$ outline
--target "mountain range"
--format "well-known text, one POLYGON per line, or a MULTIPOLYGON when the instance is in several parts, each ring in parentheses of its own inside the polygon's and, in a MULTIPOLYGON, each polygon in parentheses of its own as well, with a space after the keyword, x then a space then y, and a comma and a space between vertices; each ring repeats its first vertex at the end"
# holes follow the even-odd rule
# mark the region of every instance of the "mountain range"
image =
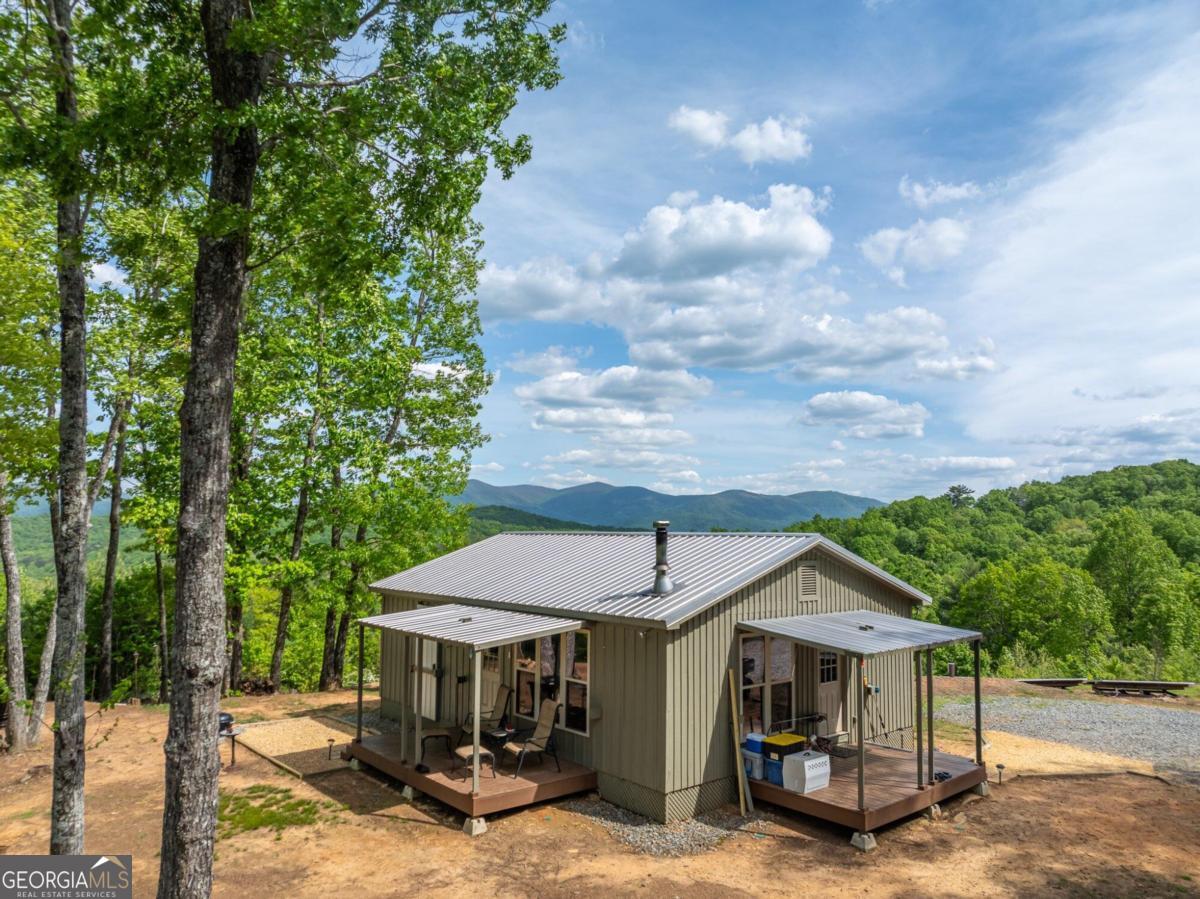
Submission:
POLYGON ((701 495, 671 495, 636 486, 616 486, 600 482, 592 482, 561 489, 532 485, 498 486, 471 478, 465 491, 450 501, 481 507, 501 506, 535 515, 592 525, 647 530, 655 519, 668 519, 677 530, 707 531, 715 528, 727 530, 777 530, 795 522, 819 515, 826 517, 854 517, 871 508, 882 505, 879 500, 832 491, 809 491, 786 495, 770 495, 737 490, 701 495))

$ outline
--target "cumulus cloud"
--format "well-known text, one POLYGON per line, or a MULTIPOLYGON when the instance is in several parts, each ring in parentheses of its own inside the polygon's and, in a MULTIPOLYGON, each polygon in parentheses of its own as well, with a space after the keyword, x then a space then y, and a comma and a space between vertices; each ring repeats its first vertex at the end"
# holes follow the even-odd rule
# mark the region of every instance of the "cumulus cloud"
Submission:
POLYGON ((515 393, 519 399, 546 407, 562 408, 597 407, 622 409, 663 410, 710 394, 713 385, 711 381, 684 371, 648 371, 632 365, 621 365, 595 372, 567 371, 548 376, 534 383, 517 387, 515 393))
POLYGON ((943 474, 975 474, 1008 471, 1017 467, 1017 461, 1007 456, 995 457, 973 456, 938 456, 918 459, 921 468, 930 473, 943 474))
POLYGON ((730 119, 725 113, 694 108, 683 105, 670 114, 667 125, 707 148, 729 147, 734 150, 744 162, 752 165, 761 162, 788 162, 810 157, 812 149, 811 142, 805 130, 810 122, 804 117, 771 116, 758 123, 748 123, 735 133, 730 134, 730 119))
POLYGON ((729 144, 745 162, 752 165, 764 161, 790 161, 810 157, 812 149, 811 142, 804 129, 809 124, 805 118, 780 118, 770 117, 758 124, 748 124, 729 139, 729 144))
POLYGON ((651 449, 631 449, 623 447, 596 447, 592 448, 580 448, 544 457, 545 463, 615 468, 631 471, 677 476, 683 470, 689 470, 701 464, 700 460, 694 456, 651 449))
POLYGON ((628 233, 611 269, 615 274, 667 278, 710 276, 753 265, 787 263, 808 269, 829 254, 833 236, 815 217, 827 207, 827 200, 807 188, 777 183, 768 189, 768 204, 762 208, 716 196, 706 204, 654 206, 637 229, 628 233))
POLYGON ((973 353, 953 354, 942 357, 917 359, 915 363, 915 375, 952 380, 965 380, 978 375, 994 372, 997 368, 994 343, 990 340, 984 338, 973 353))
POLYGON ((501 464, 493 461, 486 463, 473 463, 471 466, 471 474, 489 474, 503 472, 506 468, 501 464))
POLYGON ((808 400, 800 421, 808 426, 834 426, 840 428, 843 436, 861 439, 920 437, 924 435, 924 425, 931 413, 919 402, 905 404, 894 399, 860 390, 845 390, 816 394, 808 400))
POLYGON ((935 180, 924 183, 912 181, 906 175, 901 178, 898 187, 899 195, 912 205, 922 210, 926 210, 933 206, 948 203, 976 199, 982 196, 982 190, 978 185, 970 181, 957 184, 945 183, 935 180))
POLYGON ((668 116, 668 125, 704 146, 713 147, 721 146, 727 139, 729 117, 722 113, 693 108, 682 105, 668 116))
POLYGON ((557 488, 571 487, 586 483, 598 482, 603 480, 595 475, 578 469, 567 472, 548 472, 537 475, 532 479, 537 483, 546 486, 557 488))
POLYGON ((592 348, 567 348, 557 345, 551 345, 546 350, 536 353, 517 352, 508 362, 508 367, 522 373, 543 376, 557 374, 576 369, 582 359, 591 355, 592 348))
POLYGON ((867 261, 881 271, 891 280, 901 286, 905 286, 907 268, 929 271, 940 267, 960 254, 966 246, 970 227, 959 219, 941 218, 929 222, 921 219, 907 229, 886 228, 873 233, 860 243, 860 249, 867 261))

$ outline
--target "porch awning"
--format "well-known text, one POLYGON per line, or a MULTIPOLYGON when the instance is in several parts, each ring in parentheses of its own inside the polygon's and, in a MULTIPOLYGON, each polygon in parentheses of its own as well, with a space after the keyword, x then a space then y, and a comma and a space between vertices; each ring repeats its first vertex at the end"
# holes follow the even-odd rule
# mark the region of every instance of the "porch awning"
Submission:
POLYGON ((584 625, 581 620, 456 604, 445 604, 358 619, 361 625, 480 650, 577 630, 584 625))
POLYGON ((790 640, 814 648, 863 656, 870 656, 899 651, 928 649, 983 638, 981 633, 937 624, 864 610, 850 612, 819 614, 744 621, 737 623, 741 630, 790 640))

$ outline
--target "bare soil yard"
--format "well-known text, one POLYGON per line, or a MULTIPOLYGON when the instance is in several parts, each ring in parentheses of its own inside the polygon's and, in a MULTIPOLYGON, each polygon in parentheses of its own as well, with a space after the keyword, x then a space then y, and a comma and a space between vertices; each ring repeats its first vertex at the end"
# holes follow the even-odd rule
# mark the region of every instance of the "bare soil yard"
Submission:
MULTIPOLYGON (((800 817, 770 812, 749 831, 738 831, 707 852, 680 858, 659 858, 635 853, 592 817, 551 804, 492 819, 488 834, 474 840, 460 833, 461 817, 432 802, 408 803, 382 778, 344 768, 298 780, 240 747, 237 766, 222 773, 225 819, 217 849, 216 896, 446 895, 479 894, 544 896, 653 894, 657 896, 869 895, 882 896, 1200 896, 1200 790, 1137 774, 1025 776, 1066 758, 1071 770, 1145 769, 1129 759, 1074 750, 1026 737, 1007 744, 999 733, 990 734, 996 754, 1008 757, 1005 785, 986 800, 969 797, 948 803, 942 820, 913 819, 880 832, 878 850, 866 856, 849 848, 847 831, 800 817)), ((154 895, 161 817, 163 710, 143 706, 110 712, 91 722, 96 747, 88 754, 88 849, 95 852, 133 852, 137 896, 154 895)), ((0 758, 0 852, 44 852, 48 840, 49 746, 34 753, 0 758)), ((241 722, 345 713, 353 696, 343 693, 326 696, 288 696, 235 699, 226 704, 241 722)))

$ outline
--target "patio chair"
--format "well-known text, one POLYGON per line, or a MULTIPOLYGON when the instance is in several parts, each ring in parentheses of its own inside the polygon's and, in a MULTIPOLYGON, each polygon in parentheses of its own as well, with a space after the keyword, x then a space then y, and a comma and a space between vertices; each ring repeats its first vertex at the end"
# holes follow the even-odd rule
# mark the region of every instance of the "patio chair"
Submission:
MULTIPOLYGON (((494 705, 490 711, 481 713, 480 722, 480 728, 483 732, 499 729, 507 715, 508 706, 511 700, 512 688, 506 684, 501 684, 497 689, 494 705)), ((471 736, 473 729, 473 712, 468 712, 462 723, 458 738, 457 745, 461 745, 464 739, 471 736)))
POLYGON ((562 705, 552 699, 545 699, 541 705, 536 725, 532 730, 516 734, 503 747, 503 751, 514 754, 517 758, 517 765, 514 778, 518 777, 525 758, 532 753, 536 753, 542 760, 547 753, 554 758, 557 770, 561 773, 561 765, 557 755, 553 728, 562 705))

